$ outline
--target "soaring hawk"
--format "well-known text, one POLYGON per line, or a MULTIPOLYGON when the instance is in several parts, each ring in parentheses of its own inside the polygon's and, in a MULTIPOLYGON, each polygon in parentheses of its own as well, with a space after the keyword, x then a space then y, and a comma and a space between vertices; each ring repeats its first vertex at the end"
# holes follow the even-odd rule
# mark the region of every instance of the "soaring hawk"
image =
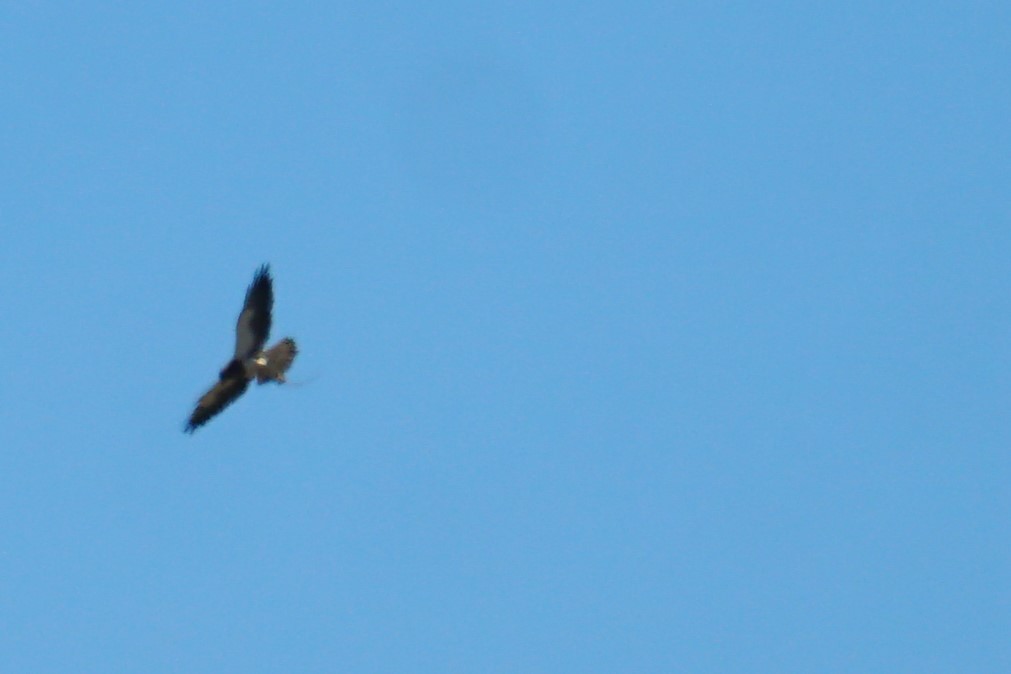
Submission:
POLYGON ((236 343, 234 357, 220 372, 218 382, 200 398, 184 430, 191 434, 243 394, 251 380, 256 379, 258 384, 270 381, 285 383, 284 373, 290 368, 297 353, 296 342, 290 338, 285 338, 267 349, 263 349, 270 332, 273 300, 272 280, 269 271, 269 265, 264 264, 255 274, 253 280, 246 293, 244 305, 236 324, 236 343))

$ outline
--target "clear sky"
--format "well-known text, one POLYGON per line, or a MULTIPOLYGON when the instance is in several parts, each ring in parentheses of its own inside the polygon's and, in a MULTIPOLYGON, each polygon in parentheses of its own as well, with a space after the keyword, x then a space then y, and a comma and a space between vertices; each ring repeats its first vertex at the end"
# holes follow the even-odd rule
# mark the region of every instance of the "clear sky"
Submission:
POLYGON ((1011 406, 1011 3, 929 2, 98 3, 14 2, 0 6, 0 344, 0 672, 822 673, 1011 672, 1010 410, 1011 406), (235 319, 255 268, 269 261, 275 277, 274 339, 291 334, 302 348, 286 387, 258 386, 191 437, 181 431, 188 412, 231 355, 235 319))

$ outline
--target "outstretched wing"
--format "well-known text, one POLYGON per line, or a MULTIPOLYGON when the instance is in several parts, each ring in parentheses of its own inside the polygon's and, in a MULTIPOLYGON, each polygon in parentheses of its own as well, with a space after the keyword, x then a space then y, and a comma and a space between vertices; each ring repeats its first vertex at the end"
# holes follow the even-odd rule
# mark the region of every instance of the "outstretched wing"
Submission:
POLYGON ((262 354, 262 357, 257 359, 256 377, 259 384, 272 380, 284 382, 284 374, 291 366, 295 357, 298 353, 295 341, 290 338, 284 338, 262 354))
POLYGON ((221 379, 199 400, 185 428, 185 432, 192 433, 233 402, 245 391, 248 385, 248 380, 243 376, 231 376, 221 379))
POLYGON ((269 265, 265 264, 257 271, 251 284, 247 290, 244 306, 238 318, 236 329, 236 337, 235 358, 241 361, 245 361, 261 350, 269 335, 271 324, 271 315, 273 300, 272 282, 269 272, 269 265))

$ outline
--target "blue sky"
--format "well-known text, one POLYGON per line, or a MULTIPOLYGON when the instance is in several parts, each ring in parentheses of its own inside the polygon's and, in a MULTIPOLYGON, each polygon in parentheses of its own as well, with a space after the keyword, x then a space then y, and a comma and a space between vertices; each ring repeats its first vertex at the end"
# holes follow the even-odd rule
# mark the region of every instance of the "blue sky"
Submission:
POLYGON ((429 3, 36 3, 9 3, 0 10, 0 304, 5 374, 0 389, 0 669, 9 672, 1006 672, 1011 670, 1008 415, 1011 399, 1010 6, 1006 3, 429 3), (275 276, 274 338, 291 334, 302 347, 288 387, 257 387, 192 437, 181 433, 188 411, 231 354, 234 321, 255 268, 269 261, 275 276))

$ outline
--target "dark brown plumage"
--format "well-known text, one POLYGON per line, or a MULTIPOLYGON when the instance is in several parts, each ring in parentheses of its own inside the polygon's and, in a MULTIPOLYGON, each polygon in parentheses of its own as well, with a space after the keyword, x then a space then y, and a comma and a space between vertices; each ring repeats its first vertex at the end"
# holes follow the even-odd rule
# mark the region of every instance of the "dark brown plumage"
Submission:
POLYGON ((200 398, 185 427, 186 432, 191 433, 222 411, 244 393, 253 377, 260 384, 270 381, 285 383, 284 373, 290 368, 297 353, 297 347, 293 339, 286 338, 264 351, 263 346, 268 338, 272 320, 273 292, 269 266, 264 264, 256 273, 247 291, 244 304, 236 323, 236 344, 233 359, 219 372, 219 381, 200 398))

